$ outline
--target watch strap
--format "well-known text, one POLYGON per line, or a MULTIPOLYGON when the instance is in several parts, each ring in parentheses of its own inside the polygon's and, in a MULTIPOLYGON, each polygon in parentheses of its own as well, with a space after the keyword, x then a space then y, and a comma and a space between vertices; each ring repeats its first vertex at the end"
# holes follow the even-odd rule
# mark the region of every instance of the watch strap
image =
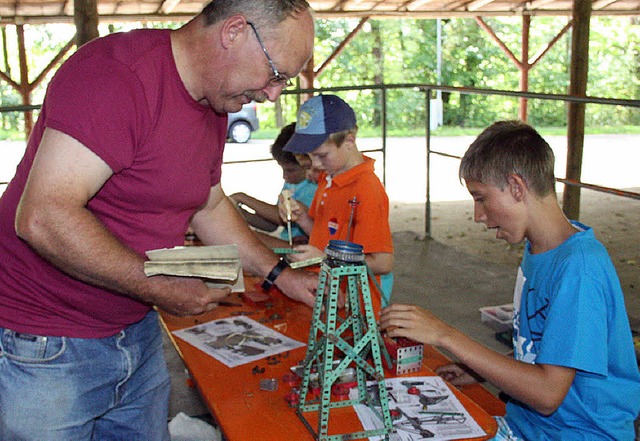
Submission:
POLYGON ((268 292, 274 284, 277 278, 284 269, 289 267, 289 264, 287 260, 282 257, 277 264, 273 268, 265 278, 262 283, 261 287, 264 292, 268 292))

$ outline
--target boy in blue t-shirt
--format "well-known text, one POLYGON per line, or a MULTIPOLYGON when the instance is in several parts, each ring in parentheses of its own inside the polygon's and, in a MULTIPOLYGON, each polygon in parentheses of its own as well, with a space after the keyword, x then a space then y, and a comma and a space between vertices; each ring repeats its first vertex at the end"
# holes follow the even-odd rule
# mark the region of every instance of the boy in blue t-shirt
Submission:
MULTIPOLYGON (((532 127, 518 121, 504 121, 491 125, 471 144, 460 165, 460 175, 474 199, 474 220, 496 231, 496 237, 512 244, 527 241, 514 292, 514 358, 488 349, 423 309, 412 305, 392 305, 382 311, 380 324, 390 337, 406 337, 447 350, 474 372, 492 383, 511 397, 496 439, 555 440, 634 440, 634 419, 640 410, 640 377, 622 291, 616 272, 604 246, 596 239, 591 228, 567 219, 559 206, 555 192, 554 155, 548 144, 532 127)), ((471 376, 458 366, 451 365, 438 372, 454 384, 467 383, 471 376)))
MULTIPOLYGON (((307 169, 299 163, 295 154, 282 150, 294 133, 296 123, 291 123, 283 128, 271 148, 271 155, 282 169, 284 182, 283 189, 289 191, 293 199, 307 206, 311 204, 318 184, 308 179, 309 174, 307 169)), ((270 204, 255 198, 240 191, 229 196, 238 207, 245 220, 253 227, 261 231, 257 232, 262 241, 268 246, 275 247, 281 246, 282 241, 288 244, 289 236, 288 228, 284 228, 279 235, 280 240, 276 237, 265 233, 273 233, 283 223, 279 216, 277 204, 270 204)), ((304 231, 294 222, 291 227, 292 243, 301 244, 307 243, 308 237, 304 231)))

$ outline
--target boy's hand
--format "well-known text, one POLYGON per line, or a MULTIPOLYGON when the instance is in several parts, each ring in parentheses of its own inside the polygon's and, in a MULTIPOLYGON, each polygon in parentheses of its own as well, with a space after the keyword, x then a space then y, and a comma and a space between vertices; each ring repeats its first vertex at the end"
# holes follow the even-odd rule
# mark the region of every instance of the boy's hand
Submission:
POLYGON ((436 374, 442 377, 446 381, 450 382, 453 386, 461 386, 476 383, 483 380, 467 367, 458 363, 452 363, 440 367, 435 370, 436 374))
POLYGON ((289 209, 291 216, 290 220, 293 222, 297 222, 300 217, 306 214, 307 208, 305 205, 296 200, 292 198, 285 199, 284 195, 280 193, 277 206, 279 215, 283 222, 287 222, 288 215, 287 204, 291 208, 289 209))
POLYGON ((381 311, 380 324, 381 330, 386 331, 389 337, 405 337, 426 344, 437 346, 441 346, 444 338, 451 333, 452 328, 427 310, 414 305, 402 304, 393 304, 381 311))
POLYGON ((291 261, 301 261, 306 260, 317 257, 324 257, 324 252, 321 250, 311 245, 306 244, 302 245, 298 245, 294 247, 294 250, 298 252, 290 254, 286 257, 291 261))

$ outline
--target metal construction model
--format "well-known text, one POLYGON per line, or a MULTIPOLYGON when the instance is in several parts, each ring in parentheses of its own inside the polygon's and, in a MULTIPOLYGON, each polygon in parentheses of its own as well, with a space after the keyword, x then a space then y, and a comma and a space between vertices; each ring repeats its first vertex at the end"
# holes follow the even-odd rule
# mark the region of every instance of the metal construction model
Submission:
POLYGON ((327 257, 322 261, 317 295, 312 320, 304 366, 298 415, 317 440, 337 441, 367 438, 373 436, 387 436, 394 431, 388 404, 388 394, 385 384, 381 354, 385 349, 375 320, 368 280, 367 267, 364 260, 363 247, 352 242, 331 240, 325 251, 327 257), (384 424, 383 428, 344 434, 329 433, 330 409, 364 403, 373 410, 384 424), (346 370, 355 371, 354 387, 357 385, 358 397, 354 399, 335 399, 332 390, 346 370), (317 412, 318 425, 315 429, 305 416, 306 412, 317 412), (345 308, 338 310, 341 289, 345 294, 345 308), (367 380, 373 380, 375 394, 367 392, 367 380), (374 408, 374 404, 380 407, 379 412, 374 408))

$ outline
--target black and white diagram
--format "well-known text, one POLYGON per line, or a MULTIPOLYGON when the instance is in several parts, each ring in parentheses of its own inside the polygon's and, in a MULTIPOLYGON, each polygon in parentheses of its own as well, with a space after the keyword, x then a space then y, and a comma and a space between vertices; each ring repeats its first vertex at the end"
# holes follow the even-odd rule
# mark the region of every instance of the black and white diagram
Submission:
POLYGON ((229 367, 234 367, 304 346, 305 344, 292 339, 245 316, 234 317, 216 320, 173 332, 174 335, 184 340, 215 358, 229 367))
MULTIPOLYGON (((467 411, 444 381, 437 375, 427 377, 405 377, 385 379, 385 383, 389 396, 388 405, 396 432, 390 435, 392 441, 449 440, 483 437, 485 433, 467 411)), ((363 425, 367 430, 382 427, 382 423, 374 411, 365 405, 356 405, 355 409, 363 425)), ((379 398, 376 397, 377 387, 370 387, 367 393, 372 394, 369 398, 379 406, 379 398)), ((371 441, 378 441, 381 437, 373 437, 371 441)), ((352 389, 351 394, 357 394, 357 389, 352 389)))

